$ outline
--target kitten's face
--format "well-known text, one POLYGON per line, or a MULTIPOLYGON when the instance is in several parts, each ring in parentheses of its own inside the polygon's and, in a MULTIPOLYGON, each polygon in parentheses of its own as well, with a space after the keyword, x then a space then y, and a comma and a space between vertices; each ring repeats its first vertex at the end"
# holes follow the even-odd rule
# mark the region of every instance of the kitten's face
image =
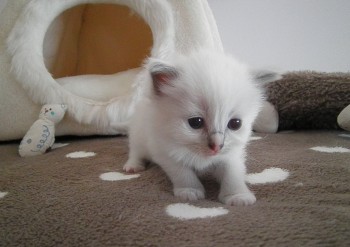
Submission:
POLYGON ((154 87, 154 104, 157 109, 156 122, 159 132, 165 140, 172 143, 174 156, 192 155, 199 158, 214 158, 228 153, 236 147, 244 147, 250 134, 253 121, 258 113, 262 99, 261 93, 247 69, 230 58, 221 54, 216 54, 204 52, 199 52, 187 57, 179 57, 172 66, 156 64, 151 71, 154 87))

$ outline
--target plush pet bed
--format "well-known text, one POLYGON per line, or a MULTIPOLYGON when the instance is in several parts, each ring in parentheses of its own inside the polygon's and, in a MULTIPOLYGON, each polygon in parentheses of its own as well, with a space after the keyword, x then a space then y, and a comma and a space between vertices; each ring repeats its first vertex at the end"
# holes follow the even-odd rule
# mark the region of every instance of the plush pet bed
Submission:
MULTIPOLYGON (((337 118, 341 111, 350 104, 350 73, 324 73, 308 71, 303 72, 299 72, 285 73, 280 80, 269 83, 266 88, 267 99, 277 110, 279 117, 278 130, 298 129, 339 129, 340 122, 337 118)), ((348 112, 347 121, 350 122, 350 115, 348 112)))
MULTIPOLYGON (((147 57, 164 58, 174 51, 184 53, 202 47, 218 50, 223 49, 214 18, 207 2, 203 0, 180 1, 174 0, 72 0, 68 1, 54 0, 18 0, 14 1, 6 1, 0 10, 0 124, 0 142, 22 138, 35 121, 42 106, 46 104, 67 104, 66 115, 57 129, 56 135, 65 135, 118 134, 125 133, 127 128, 126 124, 137 100, 141 88, 135 85, 133 93, 124 91, 125 73, 141 66, 147 57), (103 98, 96 98, 96 92, 101 92, 101 85, 108 90, 102 93, 103 98), (104 83, 107 75, 113 77, 113 85, 104 83), (95 80, 88 79, 88 84, 84 76, 94 74, 95 80), (65 76, 64 83, 57 80, 65 76), (71 89, 78 83, 78 90, 71 89), (72 76, 81 76, 79 81, 72 76)), ((134 83, 135 74, 127 80, 129 86, 134 83)))
POLYGON ((2 143, 0 147, 0 246, 181 246, 350 246, 350 187, 349 183, 350 137, 349 132, 337 131, 292 131, 273 134, 255 134, 248 147, 248 173, 247 180, 257 197, 256 205, 244 207, 228 207, 217 201, 218 185, 210 178, 205 178, 204 184, 207 190, 206 199, 194 202, 183 202, 173 196, 171 183, 159 167, 153 166, 140 174, 129 176, 122 175, 122 167, 127 158, 128 149, 126 137, 67 138, 56 141, 56 148, 41 156, 22 158, 17 155, 18 142, 2 143))

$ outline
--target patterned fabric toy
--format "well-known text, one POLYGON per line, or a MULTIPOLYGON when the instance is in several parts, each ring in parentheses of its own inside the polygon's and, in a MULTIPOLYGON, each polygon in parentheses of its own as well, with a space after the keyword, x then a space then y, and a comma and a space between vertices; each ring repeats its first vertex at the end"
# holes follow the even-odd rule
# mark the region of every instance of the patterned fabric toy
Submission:
POLYGON ((55 138, 55 124, 59 123, 63 118, 67 108, 66 105, 60 104, 48 104, 43 106, 40 112, 39 119, 35 121, 21 141, 19 148, 19 153, 22 157, 39 155, 45 153, 54 144, 55 138))

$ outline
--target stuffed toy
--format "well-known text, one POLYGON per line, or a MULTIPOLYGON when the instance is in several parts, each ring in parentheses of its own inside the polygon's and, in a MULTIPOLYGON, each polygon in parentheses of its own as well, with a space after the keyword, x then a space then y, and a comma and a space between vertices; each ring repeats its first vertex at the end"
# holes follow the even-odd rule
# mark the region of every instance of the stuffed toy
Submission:
POLYGON ((339 114, 337 119, 339 126, 345 130, 350 131, 350 104, 342 110, 340 114, 339 114))
POLYGON ((314 129, 341 129, 350 130, 350 73, 327 73, 305 72, 291 72, 283 75, 282 79, 266 84, 267 101, 264 106, 255 123, 254 130, 258 132, 273 133, 283 130, 314 129))
POLYGON ((55 138, 55 124, 59 123, 63 118, 67 109, 66 105, 60 104, 48 104, 43 106, 41 110, 39 115, 39 119, 35 121, 26 134, 22 140, 19 147, 19 154, 23 157, 39 155, 45 153, 54 144, 55 138))

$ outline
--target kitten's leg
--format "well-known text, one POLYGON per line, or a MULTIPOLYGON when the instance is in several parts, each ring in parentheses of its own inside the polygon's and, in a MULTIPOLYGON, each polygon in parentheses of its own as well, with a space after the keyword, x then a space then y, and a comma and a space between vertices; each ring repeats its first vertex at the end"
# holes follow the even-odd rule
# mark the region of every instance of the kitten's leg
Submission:
POLYGON ((128 173, 135 173, 140 172, 145 170, 145 165, 143 161, 137 158, 129 158, 128 160, 123 167, 123 170, 128 173))
POLYGON ((162 165, 163 170, 164 170, 172 182, 173 183, 174 195, 181 198, 183 200, 187 200, 191 201, 205 198, 205 191, 203 186, 199 180, 197 176, 193 170, 187 167, 181 165, 175 164, 169 164, 167 165, 162 165))
POLYGON ((135 173, 146 170, 145 169, 145 167, 144 156, 142 151, 142 147, 130 145, 129 156, 128 160, 123 167, 123 170, 128 173, 135 173))
POLYGON ((227 162, 217 167, 214 174, 220 182, 221 184, 219 196, 219 200, 224 203, 228 205, 244 206, 253 204, 256 202, 256 198, 252 192, 250 191, 245 182, 245 165, 243 160, 237 160, 235 163, 227 162))

